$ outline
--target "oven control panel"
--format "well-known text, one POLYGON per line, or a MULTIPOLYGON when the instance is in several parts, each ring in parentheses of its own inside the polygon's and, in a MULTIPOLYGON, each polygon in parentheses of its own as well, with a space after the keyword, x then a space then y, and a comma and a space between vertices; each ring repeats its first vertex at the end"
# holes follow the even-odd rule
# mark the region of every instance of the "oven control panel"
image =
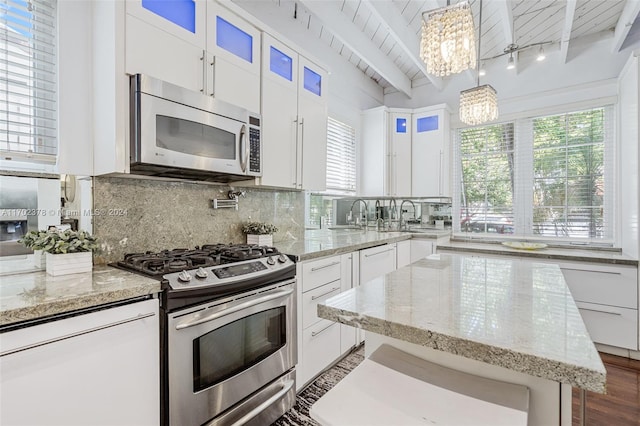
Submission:
POLYGON ((248 260, 234 262, 212 267, 195 269, 172 273, 163 275, 163 278, 168 281, 172 290, 190 290, 196 288, 237 283, 246 280, 259 281, 263 280, 269 283, 271 274, 277 274, 284 269, 294 267, 295 269, 295 262, 285 255, 275 254, 277 255, 248 260))

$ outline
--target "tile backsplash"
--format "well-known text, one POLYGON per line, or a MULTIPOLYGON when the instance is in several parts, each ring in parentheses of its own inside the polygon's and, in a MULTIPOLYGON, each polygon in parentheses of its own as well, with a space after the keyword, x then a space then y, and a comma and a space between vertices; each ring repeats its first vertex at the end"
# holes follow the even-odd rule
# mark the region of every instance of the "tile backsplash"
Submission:
POLYGON ((275 224, 279 230, 273 237, 275 242, 299 239, 304 235, 304 192, 277 190, 187 182, 173 182, 158 180, 99 176, 94 178, 94 202, 93 231, 101 243, 101 247, 94 258, 96 265, 121 260, 125 253, 152 251, 174 248, 188 248, 208 243, 245 243, 245 237, 241 230, 241 225, 248 220, 269 222, 275 224), (246 196, 239 199, 239 209, 213 209, 210 204, 213 198, 226 199, 229 189, 246 191, 246 196))

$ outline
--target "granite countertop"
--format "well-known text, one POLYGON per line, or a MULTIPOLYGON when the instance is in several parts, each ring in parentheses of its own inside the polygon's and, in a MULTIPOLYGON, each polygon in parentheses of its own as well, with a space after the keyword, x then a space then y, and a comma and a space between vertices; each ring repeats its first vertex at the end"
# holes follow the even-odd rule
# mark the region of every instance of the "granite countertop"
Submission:
POLYGON ((488 243, 457 241, 447 241, 449 242, 438 243, 438 250, 447 251, 459 251, 501 255, 509 255, 542 259, 551 259, 573 261, 583 261, 599 263, 627 265, 638 266, 639 261, 616 250, 583 249, 575 247, 549 247, 537 250, 523 250, 510 248, 498 243, 488 243))
POLYGON ((367 231, 342 229, 338 230, 318 229, 320 230, 306 230, 302 240, 278 242, 273 242, 279 251, 296 257, 298 262, 323 257, 347 253, 387 243, 392 243, 409 239, 415 234, 404 232, 380 232, 372 230, 367 231))
POLYGON ((145 277, 108 266, 95 266, 91 272, 59 276, 48 275, 45 271, 2 276, 0 288, 0 326, 47 317, 52 315, 69 312, 161 292, 160 281, 145 277))
POLYGON ((558 266, 533 262, 514 262, 509 259, 493 259, 455 254, 440 254, 421 260, 378 279, 335 296, 318 305, 318 315, 323 318, 361 328, 365 330, 516 371, 603 394, 606 384, 606 372, 558 266))

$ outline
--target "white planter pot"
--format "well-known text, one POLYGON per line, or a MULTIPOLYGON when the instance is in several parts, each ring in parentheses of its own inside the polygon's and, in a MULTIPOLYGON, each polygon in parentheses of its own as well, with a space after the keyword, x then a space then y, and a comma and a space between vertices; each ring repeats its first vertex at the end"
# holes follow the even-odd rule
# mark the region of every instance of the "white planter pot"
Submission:
POLYGON ((272 246, 273 242, 272 241, 273 236, 270 234, 265 235, 247 234, 247 244, 256 244, 262 246, 272 246))
POLYGON ((41 269, 45 269, 46 263, 46 258, 45 253, 41 250, 34 250, 33 258, 35 267, 41 269))
POLYGON ((92 252, 79 252, 81 253, 55 254, 46 253, 46 270, 47 274, 55 276, 87 272, 92 270, 92 252))

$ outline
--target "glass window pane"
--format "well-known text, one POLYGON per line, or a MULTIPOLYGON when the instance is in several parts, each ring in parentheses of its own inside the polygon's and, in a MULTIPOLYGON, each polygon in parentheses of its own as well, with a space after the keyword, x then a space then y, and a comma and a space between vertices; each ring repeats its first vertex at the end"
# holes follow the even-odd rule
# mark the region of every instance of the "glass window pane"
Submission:
POLYGON ((404 118, 397 118, 396 121, 396 132, 399 133, 406 133, 407 131, 407 120, 404 118))
POLYGON ((304 88, 309 91, 321 97, 321 83, 322 77, 317 73, 306 67, 304 67, 303 84, 304 88))
POLYGON ((281 76, 287 80, 292 81, 292 58, 288 56, 279 50, 272 46, 270 48, 270 70, 276 74, 281 76))
POLYGON ((195 0, 142 0, 142 6, 154 13, 164 18, 193 33, 195 33, 195 0))
POLYGON ((436 130, 438 129, 438 115, 423 117, 417 119, 417 133, 436 130))
POLYGON ((253 54, 253 37, 249 34, 225 20, 219 16, 216 17, 216 44, 220 47, 245 60, 250 63, 253 63, 252 52, 253 54))

